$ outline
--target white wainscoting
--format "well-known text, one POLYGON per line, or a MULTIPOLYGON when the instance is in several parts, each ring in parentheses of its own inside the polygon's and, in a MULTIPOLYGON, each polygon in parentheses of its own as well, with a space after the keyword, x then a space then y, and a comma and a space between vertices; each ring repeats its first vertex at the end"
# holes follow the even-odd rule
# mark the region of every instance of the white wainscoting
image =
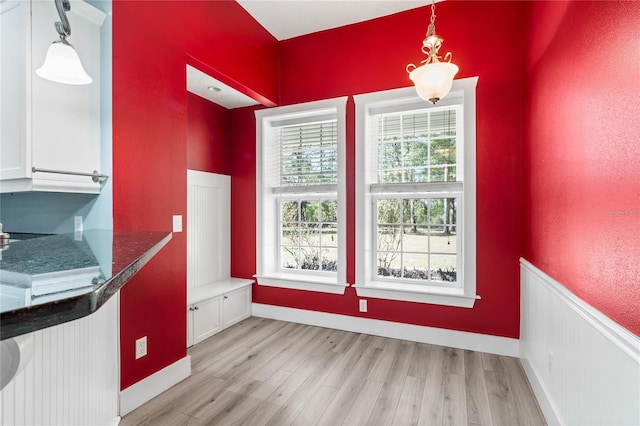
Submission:
POLYGON ((229 278, 230 270, 230 176, 203 172, 188 169, 187 175, 187 290, 229 278))
POLYGON ((619 325, 606 316, 577 297, 562 285, 527 261, 521 258, 521 320, 520 353, 521 361, 547 420, 551 424, 576 425, 640 425, 640 338, 619 325))
POLYGON ((432 344, 508 356, 517 357, 519 352, 517 339, 467 332, 466 332, 380 320, 313 311, 264 304, 252 303, 252 315, 254 316, 342 330, 392 338, 432 344))
POLYGON ((118 410, 119 368, 118 361, 118 298, 114 296, 93 314, 71 322, 33 332, 33 357, 19 374, 0 392, 2 425, 115 425, 119 423, 118 410))

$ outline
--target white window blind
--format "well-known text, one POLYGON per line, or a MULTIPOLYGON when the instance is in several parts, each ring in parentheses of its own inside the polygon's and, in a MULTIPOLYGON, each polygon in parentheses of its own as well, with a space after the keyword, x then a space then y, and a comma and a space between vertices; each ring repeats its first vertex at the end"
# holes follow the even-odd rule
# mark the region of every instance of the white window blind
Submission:
POLYGON ((277 128, 278 144, 280 148, 280 192, 291 192, 284 189, 295 187, 297 191, 304 191, 313 186, 333 186, 337 184, 338 174, 337 120, 332 120, 312 123, 283 126, 277 128))
POLYGON ((442 108, 431 108, 427 110, 382 114, 373 116, 377 145, 377 184, 449 182, 462 180, 462 175, 457 173, 458 153, 458 130, 457 121, 462 109, 458 106, 449 106, 442 108))

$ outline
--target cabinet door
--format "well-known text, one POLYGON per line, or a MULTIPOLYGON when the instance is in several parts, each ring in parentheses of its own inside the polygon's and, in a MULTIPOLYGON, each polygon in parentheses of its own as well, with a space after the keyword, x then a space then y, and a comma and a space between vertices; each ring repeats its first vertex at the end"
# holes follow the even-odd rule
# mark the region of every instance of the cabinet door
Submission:
POLYGON ((222 297, 217 297, 205 301, 194 304, 193 317, 193 344, 196 344, 222 330, 222 297))
MULTIPOLYGON (((91 20, 93 10, 81 2, 72 2, 71 11, 67 14, 73 31, 68 40, 79 55, 83 67, 94 81, 87 85, 70 85, 53 82, 37 76, 34 71, 42 65, 48 48, 58 36, 52 24, 60 20, 53 1, 32 1, 32 40, 31 55, 32 67, 31 72, 32 88, 32 165, 37 168, 89 173, 100 169, 100 26, 91 20)), ((37 173, 32 177, 64 185, 68 182, 75 182, 99 189, 99 185, 93 183, 90 178, 79 176, 42 173, 37 173)))
POLYGON ((31 125, 26 121, 31 117, 27 112, 30 107, 30 80, 31 56, 27 53, 31 35, 30 26, 30 1, 9 0, 0 3, 0 152, 0 179, 8 179, 23 178, 30 175, 30 146, 26 142, 28 137, 27 132, 31 125))
POLYGON ((224 322, 223 328, 228 327, 242 320, 251 316, 251 287, 249 286, 232 292, 228 293, 223 296, 224 322))

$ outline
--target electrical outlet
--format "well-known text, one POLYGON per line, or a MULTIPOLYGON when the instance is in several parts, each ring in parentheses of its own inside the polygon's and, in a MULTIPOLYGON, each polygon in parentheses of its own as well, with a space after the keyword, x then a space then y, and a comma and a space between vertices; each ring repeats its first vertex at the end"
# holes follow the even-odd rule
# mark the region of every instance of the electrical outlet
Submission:
POLYGON ((83 227, 83 217, 81 216, 74 216, 74 240, 79 241, 83 240, 82 239, 83 227))
POLYGON ((182 232, 182 215, 173 215, 173 232, 182 232))
POLYGON ((367 300, 365 299, 360 299, 359 302, 359 311, 362 312, 367 312, 367 300))
POLYGON ((136 355, 135 354, 136 359, 138 359, 142 357, 147 355, 147 336, 144 336, 143 338, 137 339, 135 343, 136 355))

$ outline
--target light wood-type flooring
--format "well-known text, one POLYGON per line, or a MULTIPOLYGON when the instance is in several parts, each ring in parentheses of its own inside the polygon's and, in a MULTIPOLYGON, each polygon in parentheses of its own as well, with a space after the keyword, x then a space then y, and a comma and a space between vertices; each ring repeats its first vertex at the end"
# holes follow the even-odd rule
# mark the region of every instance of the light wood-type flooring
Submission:
POLYGON ((266 319, 252 317, 190 348, 193 375, 122 418, 120 425, 290 425, 412 425, 541 425, 545 422, 518 359, 502 356, 266 319))

